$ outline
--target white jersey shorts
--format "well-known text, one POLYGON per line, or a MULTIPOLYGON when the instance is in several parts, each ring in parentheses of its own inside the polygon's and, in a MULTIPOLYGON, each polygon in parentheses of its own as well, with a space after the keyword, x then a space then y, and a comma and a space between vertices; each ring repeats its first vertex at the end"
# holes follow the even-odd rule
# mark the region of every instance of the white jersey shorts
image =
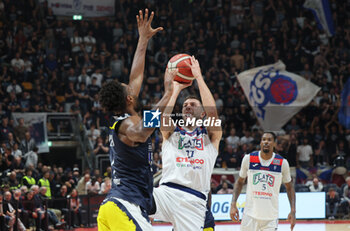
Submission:
POLYGON ((277 231, 278 223, 278 219, 272 220, 259 220, 244 214, 242 218, 242 220, 240 228, 241 231, 277 231))
POLYGON ((205 197, 204 198, 176 188, 163 185, 161 185, 157 188, 155 188, 153 194, 156 206, 156 213, 152 217, 163 221, 172 223, 175 231, 199 231, 203 230, 205 220, 206 206, 206 199, 204 194, 201 195, 205 197))

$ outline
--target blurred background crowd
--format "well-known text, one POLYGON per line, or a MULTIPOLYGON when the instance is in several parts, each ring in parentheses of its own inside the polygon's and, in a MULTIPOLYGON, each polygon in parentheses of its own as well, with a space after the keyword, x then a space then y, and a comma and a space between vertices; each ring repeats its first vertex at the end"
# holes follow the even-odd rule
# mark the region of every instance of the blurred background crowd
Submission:
MULTIPOLYGON (((162 97, 163 89, 163 77, 167 62, 174 54, 185 53, 195 55, 199 60, 205 80, 214 96, 222 123, 224 133, 215 168, 239 168, 243 155, 257 149, 262 131, 250 107, 236 78, 236 74, 253 67, 269 64, 282 60, 286 65, 288 71, 296 73, 319 86, 321 90, 311 103, 290 120, 278 134, 277 152, 286 157, 292 167, 307 170, 300 173, 318 175, 320 169, 332 166, 337 156, 343 156, 349 169, 349 151, 350 131, 340 125, 337 118, 343 86, 350 76, 350 2, 345 0, 329 0, 336 33, 331 37, 319 29, 311 12, 302 7, 303 0, 175 0, 171 1, 149 0, 144 1, 132 0, 116 1, 115 18, 76 21, 55 16, 45 0, 0 0, 0 113, 2 117, 0 128, 1 153, 0 170, 2 174, 1 180, 3 191, 22 192, 23 200, 29 192, 35 193, 31 186, 22 182, 28 171, 32 172, 35 181, 34 185, 44 186, 48 179, 50 187, 50 195, 43 193, 48 197, 58 197, 65 190, 67 195, 78 189, 78 194, 106 193, 110 186, 110 170, 80 169, 76 166, 49 166, 42 162, 30 134, 20 120, 16 127, 10 113, 17 112, 69 112, 81 115, 93 145, 95 155, 107 154, 109 150, 107 132, 110 115, 106 114, 98 102, 98 93, 102 84, 115 80, 127 82, 138 37, 135 16, 139 9, 149 8, 155 12, 154 25, 164 27, 163 31, 150 40, 147 50, 144 82, 140 99, 145 108, 149 108, 162 97)), ((158 131, 153 135, 154 153, 154 172, 161 170, 161 136, 158 131)), ((346 176, 340 176, 334 182, 332 177, 324 178, 325 183, 336 183, 343 197, 346 176)), ((179 110, 182 100, 186 95, 196 93, 196 87, 192 87, 181 95, 175 110, 179 110)), ((214 192, 233 183, 226 179, 227 185, 223 186, 223 182, 213 181, 214 192)), ((307 178, 301 176, 298 183, 305 183, 307 178)), ((36 194, 40 195, 40 187, 36 194)))

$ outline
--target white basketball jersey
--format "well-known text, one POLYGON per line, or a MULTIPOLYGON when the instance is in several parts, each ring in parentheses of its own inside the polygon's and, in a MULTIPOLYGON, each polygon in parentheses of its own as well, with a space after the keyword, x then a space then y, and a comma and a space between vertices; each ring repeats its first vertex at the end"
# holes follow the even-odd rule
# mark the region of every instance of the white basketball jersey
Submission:
POLYGON ((202 127, 197 127, 194 131, 189 132, 180 127, 176 127, 172 135, 168 139, 163 141, 162 150, 162 164, 163 162, 162 178, 160 184, 169 182, 178 184, 201 192, 207 195, 210 189, 210 181, 215 162, 218 154, 217 150, 210 141, 206 128, 202 127))
POLYGON ((240 175, 243 178, 247 177, 247 189, 244 213, 256 219, 263 220, 271 220, 278 219, 279 197, 279 193, 282 182, 287 183, 291 181, 289 165, 286 159, 279 155, 274 153, 270 160, 263 160, 260 156, 260 152, 253 152, 253 153, 246 155, 243 160, 240 175))

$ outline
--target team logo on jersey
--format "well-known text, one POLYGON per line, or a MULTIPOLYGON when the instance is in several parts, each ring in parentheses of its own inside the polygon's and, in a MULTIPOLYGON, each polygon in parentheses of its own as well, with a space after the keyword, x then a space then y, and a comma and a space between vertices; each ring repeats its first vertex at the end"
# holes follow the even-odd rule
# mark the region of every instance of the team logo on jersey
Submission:
POLYGON ((281 160, 279 159, 274 159, 272 164, 277 165, 281 165, 281 160))
POLYGON ((178 145, 178 149, 180 149, 180 150, 184 148, 188 149, 192 149, 203 150, 203 138, 194 138, 185 136, 183 137, 180 136, 179 139, 178 145))
POLYGON ((143 126, 146 128, 159 128, 161 124, 161 122, 160 117, 161 113, 158 108, 157 110, 145 110, 143 113, 143 126))
POLYGON ((269 174, 259 173, 257 173, 253 175, 253 184, 255 185, 259 183, 266 183, 271 187, 273 187, 274 186, 275 178, 273 175, 269 174))

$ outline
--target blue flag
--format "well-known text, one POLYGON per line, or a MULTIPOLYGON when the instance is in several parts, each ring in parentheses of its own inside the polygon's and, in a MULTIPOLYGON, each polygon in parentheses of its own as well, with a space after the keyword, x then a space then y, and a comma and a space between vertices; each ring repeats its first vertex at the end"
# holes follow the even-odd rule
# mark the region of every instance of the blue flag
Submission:
POLYGON ((329 3, 328 0, 306 0, 303 6, 308 9, 311 10, 315 17, 319 28, 325 30, 329 37, 335 34, 332 16, 329 3))
POLYGON ((341 94, 341 106, 338 115, 338 119, 340 123, 348 129, 350 129, 350 79, 348 79, 345 85, 341 94))

